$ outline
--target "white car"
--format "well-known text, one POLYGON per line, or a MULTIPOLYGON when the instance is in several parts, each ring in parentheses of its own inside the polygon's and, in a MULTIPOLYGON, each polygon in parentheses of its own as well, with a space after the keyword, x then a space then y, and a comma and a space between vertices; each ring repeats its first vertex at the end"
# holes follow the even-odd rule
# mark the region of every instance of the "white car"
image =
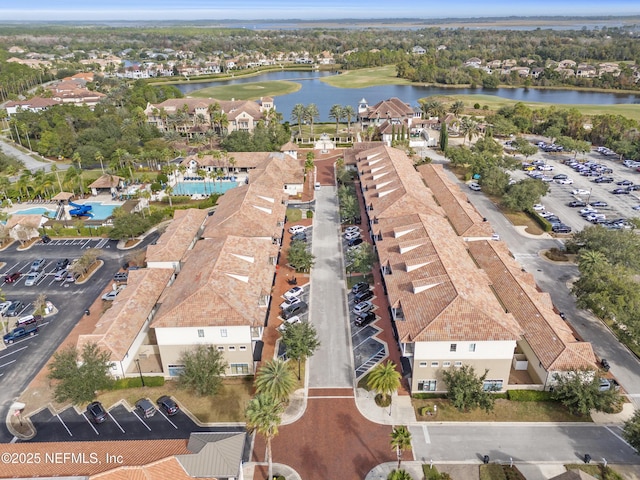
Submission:
POLYGON ((555 214, 551 212, 547 211, 542 211, 544 212, 540 212, 539 215, 544 218, 551 217, 551 216, 555 216, 555 214))
POLYGON ((344 237, 347 241, 356 239, 360 237, 360 232, 350 232, 344 234, 344 237))
POLYGON ((571 191, 572 195, 589 195, 590 193, 590 191, 589 190, 581 189, 576 189, 571 191))
POLYGON ((7 301, 0 303, 0 315, 3 316, 4 316, 11 305, 13 303, 10 301, 7 301))
POLYGON ((568 178, 564 179, 558 179, 554 181, 558 184, 569 185, 574 183, 574 181, 572 179, 568 178))
POLYGON ((469 188, 474 191, 481 191, 481 187, 478 183, 474 182, 472 182, 469 184, 469 188))
POLYGON ((581 209, 579 212, 581 216, 584 216, 595 213, 597 213, 599 212, 595 209, 591 207, 588 207, 581 209))
POLYGON ((102 300, 107 301, 113 301, 122 290, 123 290, 124 286, 121 288, 117 288, 116 290, 112 290, 102 296, 102 300))
POLYGON ((25 286, 32 286, 37 284, 39 280, 43 277, 44 273, 43 271, 31 271, 27 276, 25 282, 25 286))
POLYGON ((532 206, 535 211, 543 211, 545 210, 545 206, 541 204, 536 204, 532 206))
POLYGON ((296 234, 298 233, 305 232, 306 228, 305 226, 299 225, 292 225, 288 230, 289 233, 292 234, 296 234))
POLYGON ((286 328, 287 325, 299 323, 301 322, 301 320, 299 316, 293 316, 288 319, 284 321, 284 323, 280 325, 277 329, 278 331, 283 332, 286 328))
POLYGON ((539 165, 537 166, 538 170, 545 171, 553 171, 554 167, 552 165, 544 164, 543 165, 539 165))
POLYGON ((284 298, 288 300, 298 297, 304 292, 303 288, 299 286, 295 286, 283 294, 284 298))
POLYGON ((294 305, 303 301, 298 297, 290 297, 292 298, 287 298, 285 301, 280 304, 280 309, 285 310, 294 305))
POLYGON ((360 233, 360 228, 357 226, 348 226, 344 231, 345 234, 354 232, 359 233, 360 233))

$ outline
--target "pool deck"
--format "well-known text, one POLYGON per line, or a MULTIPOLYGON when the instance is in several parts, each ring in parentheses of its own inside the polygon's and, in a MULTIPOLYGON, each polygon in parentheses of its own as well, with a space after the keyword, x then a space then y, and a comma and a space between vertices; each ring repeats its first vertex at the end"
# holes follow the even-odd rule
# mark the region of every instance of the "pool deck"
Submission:
MULTIPOLYGON (((3 207, 2 211, 10 215, 24 210, 28 210, 34 208, 45 208, 56 212, 58 201, 28 201, 30 202, 15 203, 15 201, 11 207, 3 207)), ((101 194, 96 196, 90 196, 80 199, 73 200, 73 203, 101 203, 104 205, 109 205, 122 206, 125 202, 112 199, 111 195, 107 194, 101 194)))

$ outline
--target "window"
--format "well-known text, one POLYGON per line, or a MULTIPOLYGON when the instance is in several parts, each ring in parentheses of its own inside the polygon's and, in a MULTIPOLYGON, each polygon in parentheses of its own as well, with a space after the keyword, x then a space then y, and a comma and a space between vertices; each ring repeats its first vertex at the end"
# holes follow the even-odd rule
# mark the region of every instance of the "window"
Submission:
POLYGON ((485 380, 483 383, 483 390, 486 391, 498 391, 502 390, 503 385, 503 381, 501 380, 485 380))
POLYGON ((437 382, 436 380, 423 380, 418 382, 418 390, 423 391, 435 391, 437 382))
POLYGON ((229 346, 228 349, 230 351, 235 351, 236 349, 236 347, 234 346, 229 346))
POLYGON ((451 366, 451 362, 450 361, 447 361, 443 362, 443 367, 446 368, 447 368, 451 366))
POLYGON ((434 368, 439 366, 439 362, 435 361, 432 361, 431 363, 431 367, 434 368))
POLYGON ((475 352, 476 350, 476 345, 475 343, 471 343, 470 345, 469 343, 469 352, 475 352))
POLYGON ((220 336, 223 337, 227 337, 228 333, 226 328, 222 328, 221 330, 220 328, 220 336))
POLYGON ((217 349, 219 351, 224 351, 225 349, 225 347, 223 346, 218 346, 217 349))
POLYGON ((246 351, 247 349, 247 347, 243 345, 244 346, 240 346, 239 349, 241 351, 246 351))
POLYGON ((231 374, 241 375, 245 375, 249 374, 249 368, 248 364, 244 363, 245 364, 231 364, 230 366, 231 374))
POLYGON ((457 350, 457 344, 450 344, 450 352, 456 352, 457 350))
POLYGON ((421 367, 425 367, 427 366, 427 362, 425 360, 424 362, 420 362, 419 365, 421 367))
POLYGON ((198 337, 203 338, 205 336, 204 333, 204 329, 198 329, 198 337))
POLYGON ((454 366, 459 368, 462 367, 462 362, 460 361, 456 361, 454 364, 454 366))

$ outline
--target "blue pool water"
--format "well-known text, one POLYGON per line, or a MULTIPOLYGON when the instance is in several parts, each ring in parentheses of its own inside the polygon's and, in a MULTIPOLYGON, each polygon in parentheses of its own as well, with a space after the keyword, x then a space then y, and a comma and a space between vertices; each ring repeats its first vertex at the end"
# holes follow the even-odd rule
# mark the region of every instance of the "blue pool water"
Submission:
POLYGON ((33 208, 26 209, 24 210, 16 211, 15 214, 38 214, 42 215, 48 212, 52 218, 55 214, 55 210, 42 207, 35 207, 33 208))
POLYGON ((187 195, 198 194, 209 195, 213 193, 223 194, 228 190, 237 187, 239 183, 230 181, 220 182, 206 182, 206 191, 205 188, 205 182, 201 181, 191 181, 187 182, 177 182, 173 189, 173 195, 187 195))

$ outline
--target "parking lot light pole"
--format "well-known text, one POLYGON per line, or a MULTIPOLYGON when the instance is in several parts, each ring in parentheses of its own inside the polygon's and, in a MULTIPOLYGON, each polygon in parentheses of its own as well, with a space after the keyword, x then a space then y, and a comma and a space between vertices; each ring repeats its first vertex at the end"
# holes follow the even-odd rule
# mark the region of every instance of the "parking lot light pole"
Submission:
POLYGON ((139 358, 138 360, 136 357, 135 362, 136 362, 140 377, 142 386, 144 387, 145 385, 143 377, 141 370, 139 358))
POLYGON ((587 203, 588 206, 590 203, 590 199, 592 192, 592 188, 594 187, 591 187, 589 191, 589 195, 588 196, 586 204, 587 203))

